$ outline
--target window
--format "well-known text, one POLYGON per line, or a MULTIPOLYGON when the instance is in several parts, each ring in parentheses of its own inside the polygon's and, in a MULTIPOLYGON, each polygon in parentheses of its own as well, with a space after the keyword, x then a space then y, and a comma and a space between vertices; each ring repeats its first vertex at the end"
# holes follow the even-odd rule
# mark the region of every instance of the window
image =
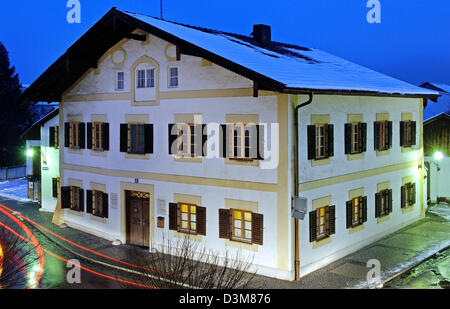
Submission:
POLYGON ((99 191, 93 191, 92 195, 93 199, 93 201, 92 214, 98 216, 103 216, 103 192, 99 191))
POLYGON ((314 125, 310 125, 307 127, 308 131, 308 160, 318 160, 328 158, 334 156, 334 147, 333 124, 316 124, 314 125))
POLYGON ((146 70, 147 76, 147 82, 146 84, 147 88, 151 88, 155 87, 155 70, 153 69, 148 69, 146 70))
POLYGON ((199 235, 206 235, 206 208, 195 204, 182 202, 176 203, 169 203, 169 230, 179 231, 177 232, 199 235))
MULTIPOLYGON (((67 187, 62 187, 60 188, 61 200, 61 208, 64 209, 70 209, 74 211, 83 212, 84 210, 84 190, 79 187, 75 186, 65 186, 67 187)), ((59 178, 58 180, 58 186, 59 184, 59 178)))
POLYGON ((102 144, 102 131, 103 123, 99 122, 94 122, 92 127, 93 129, 93 135, 92 133, 93 139, 93 149, 96 150, 102 150, 103 145, 102 144))
POLYGON ((137 79, 137 88, 154 88, 155 86, 155 72, 154 68, 150 69, 143 69, 137 70, 137 75, 136 73, 137 79))
POLYGON ((95 216, 103 218, 108 218, 108 194, 104 193, 103 191, 97 190, 87 190, 87 204, 86 202, 87 213, 89 213, 95 216))
POLYGON ((59 148, 59 126, 49 127, 49 146, 52 147, 59 148))
POLYGON ((178 85, 178 68, 176 67, 170 67, 169 70, 169 87, 177 87, 178 85))
POLYGON ((251 244, 263 245, 263 215, 252 211, 240 209, 219 209, 219 238, 251 244))
POLYGON ((358 225, 360 220, 359 219, 361 210, 360 207, 359 198, 356 198, 352 199, 352 225, 354 226, 358 225))
POLYGON ((85 147, 85 123, 76 121, 71 121, 73 122, 67 122, 65 123, 64 134, 64 146, 69 148, 76 149, 84 149, 85 147))
POLYGON ((153 124, 126 123, 128 124, 120 124, 120 152, 123 152, 133 154, 142 154, 153 153, 153 124))
POLYGON ((392 191, 388 189, 386 189, 381 191, 376 194, 376 208, 377 214, 376 212, 376 217, 382 217, 388 215, 391 211, 392 204, 391 197, 392 191))
POLYGON ((416 140, 416 122, 414 121, 401 121, 400 124, 400 146, 405 147, 410 147, 416 144, 415 142, 416 140))
POLYGON ((335 232, 335 205, 331 206, 323 206, 318 208, 310 213, 310 242, 322 240, 323 239, 334 234, 335 232))
POLYGON ((220 151, 220 156, 231 160, 242 161, 264 160, 264 126, 256 124, 252 122, 246 123, 237 122, 239 123, 229 123, 221 126, 220 131, 221 140, 220 151))
POLYGON ((360 225, 367 221, 367 196, 358 196, 360 197, 355 197, 346 203, 347 225, 346 223, 347 228, 355 227, 360 225))
POLYGON ((80 123, 78 122, 71 122, 70 125, 70 142, 71 148, 79 148, 80 145, 79 144, 80 136, 79 138, 80 128, 80 123))
POLYGON ((57 198, 59 193, 58 194, 59 188, 59 177, 55 178, 52 178, 52 197, 57 198))
POLYGON ((145 153, 144 148, 144 125, 142 124, 130 124, 129 127, 130 136, 129 141, 129 152, 132 153, 142 154, 145 153))
POLYGON ((145 75, 146 71, 144 70, 137 70, 137 88, 145 88, 146 86, 146 82, 145 75))
POLYGON ((232 240, 247 242, 252 242, 252 212, 248 211, 241 210, 231 209, 232 219, 232 240))
POLYGON ((257 149, 252 149, 252 145, 251 142, 253 138, 256 138, 255 126, 251 125, 239 124, 233 124, 233 136, 232 143, 233 157, 230 159, 235 159, 252 160, 255 156, 250 154, 257 149))
POLYGON ((392 122, 390 121, 378 121, 374 123, 374 149, 377 151, 382 151, 387 150, 391 147, 392 131, 392 122))
POLYGON ((362 153, 366 151, 366 144, 367 124, 359 122, 354 122, 345 124, 345 154, 355 154, 362 153))
POLYGON ((192 204, 180 203, 179 204, 179 231, 182 232, 186 233, 195 234, 197 233, 197 205, 192 204))
POLYGON ((117 72, 116 81, 116 90, 123 90, 124 88, 124 72, 117 72))
POLYGON ((204 146, 207 141, 207 132, 205 124, 181 123, 169 124, 169 153, 174 155, 186 158, 193 158, 197 157, 206 156, 206 150, 204 146))
POLYGON ((415 196, 416 194, 415 183, 409 183, 411 182, 407 183, 401 187, 401 208, 403 208, 414 205, 416 201, 416 197, 415 196))
POLYGON ((195 124, 178 124, 177 129, 178 127, 178 154, 182 156, 191 157, 195 157, 196 151, 196 139, 195 124))
POLYGON ((70 207, 72 210, 79 211, 81 210, 80 203, 80 188, 78 187, 72 186, 70 187, 71 197, 71 203, 70 207))

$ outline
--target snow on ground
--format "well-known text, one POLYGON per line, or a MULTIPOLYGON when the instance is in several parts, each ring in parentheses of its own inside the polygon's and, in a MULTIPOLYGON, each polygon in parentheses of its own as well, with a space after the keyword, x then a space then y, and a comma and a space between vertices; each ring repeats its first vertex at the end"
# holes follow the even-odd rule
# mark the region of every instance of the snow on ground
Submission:
POLYGON ((25 178, 19 178, 19 179, 0 181, 0 197, 2 197, 19 201, 24 202, 33 201, 28 198, 28 194, 27 179, 25 178))

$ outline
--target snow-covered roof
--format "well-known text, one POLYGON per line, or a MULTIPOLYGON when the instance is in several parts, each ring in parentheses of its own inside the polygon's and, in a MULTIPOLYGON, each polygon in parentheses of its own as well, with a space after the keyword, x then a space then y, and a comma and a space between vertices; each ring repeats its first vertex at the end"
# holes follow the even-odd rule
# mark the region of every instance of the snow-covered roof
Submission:
POLYGON ((441 96, 437 100, 437 102, 429 101, 423 112, 423 118, 424 122, 430 120, 435 117, 442 114, 446 114, 450 116, 450 85, 445 84, 441 83, 430 82, 426 82, 422 84, 421 83, 421 87, 437 90, 441 96))
POLYGON ((263 46, 255 42, 251 37, 191 26, 176 23, 144 15, 117 9, 121 12, 159 29, 178 38, 186 41, 210 52, 283 84, 288 88, 319 90, 353 91, 376 92, 387 94, 422 95, 437 95, 435 91, 418 87, 364 67, 314 48, 307 48, 293 45, 274 42, 267 46, 263 46))

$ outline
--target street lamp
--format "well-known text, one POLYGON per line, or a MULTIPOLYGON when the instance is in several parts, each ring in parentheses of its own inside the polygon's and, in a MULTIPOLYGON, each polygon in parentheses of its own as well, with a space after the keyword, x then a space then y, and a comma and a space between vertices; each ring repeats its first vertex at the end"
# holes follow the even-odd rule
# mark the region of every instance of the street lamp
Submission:
POLYGON ((28 157, 32 157, 34 153, 33 149, 27 149, 26 154, 28 157))
POLYGON ((442 159, 444 155, 443 154, 442 152, 438 151, 434 153, 434 159, 439 161, 440 160, 442 159))

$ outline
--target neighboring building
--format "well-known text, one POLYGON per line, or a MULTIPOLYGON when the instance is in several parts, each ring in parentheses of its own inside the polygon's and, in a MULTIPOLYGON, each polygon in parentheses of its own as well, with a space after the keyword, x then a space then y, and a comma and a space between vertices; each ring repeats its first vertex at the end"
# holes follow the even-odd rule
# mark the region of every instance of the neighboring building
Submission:
POLYGON ((41 206, 40 210, 45 211, 54 212, 56 206, 59 183, 59 150, 58 146, 59 140, 59 111, 56 107, 35 123, 24 133, 23 138, 26 139, 27 165, 28 193, 28 198, 41 201, 41 206))
POLYGON ((427 98, 435 99, 438 93, 408 84, 314 49, 271 41, 269 26, 255 25, 252 37, 183 25, 116 9, 112 9, 25 91, 24 96, 35 101, 59 101, 60 152, 61 202, 65 223, 69 226, 111 240, 146 246, 161 246, 165 237, 181 238, 188 235, 208 248, 220 252, 242 250, 243 256, 254 256, 253 263, 259 274, 290 280, 298 273, 302 276, 354 251, 424 216, 423 191, 422 107, 427 98))
POLYGON ((424 109, 424 153, 427 170, 427 200, 431 203, 435 203, 440 200, 450 200, 450 185, 449 187, 450 164, 450 85, 426 82, 421 85, 422 87, 439 91, 440 96, 436 102, 429 102, 424 109))

